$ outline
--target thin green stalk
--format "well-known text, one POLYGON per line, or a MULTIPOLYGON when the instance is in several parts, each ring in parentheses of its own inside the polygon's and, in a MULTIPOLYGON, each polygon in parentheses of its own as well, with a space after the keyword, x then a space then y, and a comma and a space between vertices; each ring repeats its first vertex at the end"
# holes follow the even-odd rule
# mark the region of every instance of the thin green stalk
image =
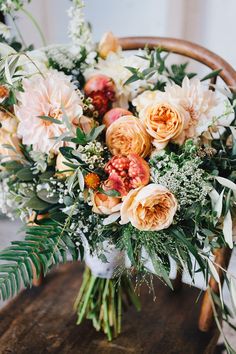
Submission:
POLYGON ((125 284, 125 288, 130 299, 132 303, 135 307, 137 311, 140 311, 141 309, 141 304, 138 297, 135 293, 133 289, 132 283, 131 282, 128 278, 124 278, 125 284))
POLYGON ((16 30, 20 40, 25 48, 27 47, 26 43, 17 24, 13 16, 11 14, 10 16, 11 18, 16 30))
POLYGON ((117 323, 118 321, 117 331, 119 335, 121 332, 121 328, 122 312, 122 298, 121 287, 119 286, 117 291, 118 291, 117 297, 118 295, 118 312, 117 314, 118 320, 117 323))
POLYGON ((104 323, 107 336, 109 341, 113 340, 112 339, 112 336, 111 329, 109 321, 108 307, 108 303, 109 295, 108 297, 109 283, 110 279, 107 279, 105 285, 103 296, 103 300, 104 316, 104 323))
POLYGON ((46 77, 44 75, 38 66, 30 57, 26 52, 23 52, 22 55, 26 56, 29 61, 33 64, 38 71, 40 75, 44 78, 46 77))
POLYGON ((24 8, 21 9, 24 14, 29 18, 34 25, 37 30, 38 30, 43 46, 46 46, 47 45, 45 37, 37 21, 32 15, 30 12, 29 12, 24 8))
POLYGON ((96 276, 95 278, 92 274, 90 281, 88 289, 86 293, 85 299, 84 300, 81 311, 79 314, 78 321, 77 319, 77 324, 80 324, 85 314, 88 302, 90 298, 91 293, 95 282, 96 280, 96 276))
POLYGON ((114 337, 117 337, 118 333, 117 332, 117 317, 116 304, 115 297, 116 287, 114 282, 113 281, 110 283, 111 291, 111 303, 112 313, 112 317, 114 329, 114 337))
POLYGON ((79 293, 74 304, 74 310, 77 310, 80 302, 82 298, 84 291, 88 283, 90 276, 90 271, 86 266, 86 268, 83 275, 83 281, 80 288, 79 293))

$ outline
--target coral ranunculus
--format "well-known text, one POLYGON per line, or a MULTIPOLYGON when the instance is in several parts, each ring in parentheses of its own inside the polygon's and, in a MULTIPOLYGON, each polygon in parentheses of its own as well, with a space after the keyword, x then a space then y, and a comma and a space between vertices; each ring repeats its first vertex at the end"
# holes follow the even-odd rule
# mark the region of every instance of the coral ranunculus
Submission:
POLYGON ((134 153, 142 157, 146 157, 150 153, 151 147, 151 140, 149 135, 146 130, 144 125, 139 118, 132 116, 123 116, 110 125, 106 132, 106 143, 110 151, 114 155, 122 155, 127 156, 131 153, 134 153))
POLYGON ((150 177, 150 171, 148 163, 141 157, 136 154, 130 154, 126 157, 118 155, 113 157, 105 166, 105 170, 109 175, 108 180, 104 182, 107 189, 113 189, 119 192, 121 196, 125 196, 131 189, 137 188, 148 184, 150 177))
POLYGON ((60 147, 66 143, 62 142, 56 144, 54 139, 60 136, 68 130, 62 119, 65 112, 69 121, 73 127, 73 120, 82 115, 82 105, 81 100, 76 91, 76 87, 70 82, 70 78, 63 73, 55 70, 50 70, 42 76, 38 75, 33 76, 28 79, 23 79, 23 88, 24 92, 19 92, 17 96, 19 104, 15 106, 15 113, 20 122, 19 123, 17 133, 22 139, 23 144, 33 146, 33 150, 45 153, 53 152, 58 153, 60 147), (55 122, 38 118, 40 116, 46 116, 58 120, 59 124, 55 122))
POLYGON ((125 198, 121 207, 121 224, 125 224, 129 222, 136 228, 140 230, 147 231, 157 231, 168 228, 172 224, 174 216, 176 212, 177 208, 177 201, 174 195, 165 187, 161 185, 155 184, 149 184, 149 185, 132 190, 129 193, 125 198))
POLYGON ((144 109, 141 113, 141 118, 143 122, 146 126, 147 132, 152 136, 153 140, 153 145, 158 149, 162 149, 167 145, 170 140, 173 140, 179 136, 182 132, 184 128, 186 121, 186 113, 182 107, 167 103, 168 102, 161 102, 151 105, 144 109))

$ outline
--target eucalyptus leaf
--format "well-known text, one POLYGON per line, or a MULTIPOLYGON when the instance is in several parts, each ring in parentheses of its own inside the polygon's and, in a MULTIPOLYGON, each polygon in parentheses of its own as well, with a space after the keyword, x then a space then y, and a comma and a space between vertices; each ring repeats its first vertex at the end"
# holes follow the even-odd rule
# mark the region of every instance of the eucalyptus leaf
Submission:
POLYGON ((45 189, 43 189, 39 191, 38 190, 37 195, 39 198, 47 203, 52 204, 57 204, 59 199, 59 195, 57 194, 49 197, 48 194, 50 193, 45 189))
POLYGON ((16 173, 17 178, 21 180, 22 181, 28 182, 33 180, 34 178, 33 172, 32 171, 30 167, 26 167, 21 169, 16 173))
POLYGON ((224 219, 223 224, 223 232, 225 240, 228 245, 232 250, 233 246, 233 226, 231 214, 229 209, 224 219))
POLYGON ((84 191, 84 184, 85 186, 84 178, 83 174, 80 169, 77 169, 77 173, 79 185, 81 191, 84 191))
POLYGON ((36 196, 33 197, 27 202, 25 206, 29 208, 37 211, 41 211, 47 209, 50 205, 51 204, 47 203, 44 201, 40 199, 36 196))
POLYGON ((60 125, 64 123, 63 122, 59 120, 48 116, 42 115, 41 116, 37 116, 38 118, 43 120, 46 121, 60 125))
POLYGON ((98 191, 101 193, 111 197, 116 197, 120 196, 120 193, 118 191, 114 190, 106 190, 106 191, 101 188, 98 188, 98 191))

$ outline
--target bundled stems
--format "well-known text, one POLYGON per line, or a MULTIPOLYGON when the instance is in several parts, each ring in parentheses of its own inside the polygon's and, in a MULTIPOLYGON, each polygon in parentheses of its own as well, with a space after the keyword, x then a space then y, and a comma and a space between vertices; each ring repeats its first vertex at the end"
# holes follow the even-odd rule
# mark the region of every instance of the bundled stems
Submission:
POLYGON ((84 319, 88 319, 92 321, 94 328, 98 331, 102 330, 106 334, 109 341, 118 336, 121 332, 122 310, 123 306, 126 302, 135 306, 138 311, 140 310, 140 303, 138 298, 134 291, 131 281, 127 276, 123 275, 119 279, 115 278, 110 279, 100 278, 93 275, 88 267, 86 267, 83 277, 83 281, 77 298, 75 302, 74 307, 78 317, 77 324, 81 324, 84 319))

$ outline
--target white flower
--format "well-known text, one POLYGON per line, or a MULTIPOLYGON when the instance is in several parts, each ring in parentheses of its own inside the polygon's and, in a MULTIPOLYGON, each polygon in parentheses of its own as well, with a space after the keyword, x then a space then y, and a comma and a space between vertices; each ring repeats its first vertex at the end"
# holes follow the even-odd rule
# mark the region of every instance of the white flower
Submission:
POLYGON ((76 91, 76 87, 70 82, 70 78, 63 73, 55 70, 50 70, 42 76, 36 75, 28 79, 22 80, 24 92, 19 92, 17 96, 19 103, 15 107, 15 113, 19 120, 17 133, 21 137, 24 144, 33 146, 33 150, 40 151, 47 154, 51 151, 57 153, 59 149, 65 143, 61 142, 55 143, 55 139, 68 130, 63 120, 63 112, 64 110, 72 127, 73 125, 82 114, 82 110, 80 97, 76 91), (58 120, 59 124, 38 118, 41 116, 46 116, 58 120))
POLYGON ((26 55, 22 54, 19 59, 18 64, 18 66, 22 69, 21 73, 25 76, 29 76, 43 72, 48 71, 48 60, 46 55, 44 51, 40 49, 26 52, 26 55))
POLYGON ((68 13, 68 15, 70 19, 68 31, 69 38, 71 39, 75 47, 79 48, 84 47, 87 51, 91 51, 93 47, 93 43, 91 33, 90 27, 89 26, 85 19, 84 12, 83 13, 84 2, 81 0, 73 0, 73 5, 69 8, 68 13))
POLYGON ((6 40, 8 40, 11 36, 10 27, 6 26, 4 23, 0 22, 0 36, 1 36, 6 40))
POLYGON ((182 87, 175 84, 168 84, 165 89, 165 95, 166 99, 170 101, 175 102, 183 107, 188 114, 188 121, 182 133, 178 138, 177 142, 182 143, 188 138, 200 136, 203 132, 207 131, 208 127, 213 124, 214 113, 214 109, 218 102, 217 96, 214 92, 210 90, 201 83, 199 79, 195 78, 189 80, 188 77, 185 77, 182 83, 182 87))
POLYGON ((139 95, 134 99, 133 99, 132 103, 136 108, 137 112, 139 113, 148 106, 153 104, 153 103, 161 98, 163 94, 163 92, 159 91, 152 91, 148 90, 146 91, 145 91, 139 95))

